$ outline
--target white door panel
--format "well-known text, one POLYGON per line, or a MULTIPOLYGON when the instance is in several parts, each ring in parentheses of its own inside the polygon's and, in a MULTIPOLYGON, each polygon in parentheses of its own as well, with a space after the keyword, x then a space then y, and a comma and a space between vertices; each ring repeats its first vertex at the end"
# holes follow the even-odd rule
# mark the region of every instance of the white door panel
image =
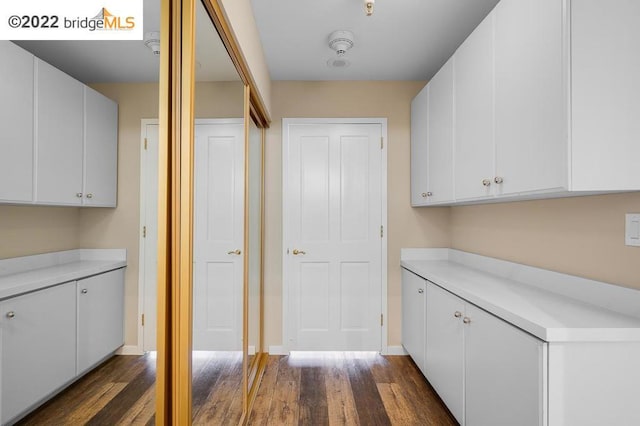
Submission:
POLYGON ((379 230, 382 223, 381 200, 381 126, 377 124, 315 124, 311 125, 292 125, 289 129, 288 166, 285 187, 288 209, 286 222, 289 252, 288 259, 288 279, 292 348, 300 350, 380 350, 381 276, 382 241, 379 230), (294 248, 305 253, 294 255, 294 248))
POLYGON ((234 124, 225 123, 196 125, 195 136, 195 159, 194 270, 193 350, 241 350, 243 261, 244 203, 244 127, 241 122, 234 124))

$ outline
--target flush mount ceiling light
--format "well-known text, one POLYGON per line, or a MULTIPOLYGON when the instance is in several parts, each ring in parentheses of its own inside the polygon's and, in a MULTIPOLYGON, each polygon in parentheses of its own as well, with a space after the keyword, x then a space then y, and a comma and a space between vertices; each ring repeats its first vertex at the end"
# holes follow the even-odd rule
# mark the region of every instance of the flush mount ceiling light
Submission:
POLYGON ((364 0, 365 10, 367 16, 371 16, 372 15, 374 10, 374 6, 375 0, 364 0))
POLYGON ((144 44, 151 50, 154 55, 160 55, 160 32, 146 32, 144 39, 144 44))
POLYGON ((350 61, 344 57, 346 52, 354 46, 354 36, 352 32, 344 30, 338 30, 331 33, 328 38, 328 44, 330 48, 336 51, 337 57, 328 60, 327 65, 331 67, 340 68, 344 68, 350 66, 350 61))

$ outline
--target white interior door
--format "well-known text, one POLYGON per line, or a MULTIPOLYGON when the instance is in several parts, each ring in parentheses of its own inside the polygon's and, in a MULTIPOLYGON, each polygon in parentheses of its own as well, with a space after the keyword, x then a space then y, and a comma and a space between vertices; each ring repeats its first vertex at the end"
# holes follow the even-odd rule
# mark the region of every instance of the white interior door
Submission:
POLYGON ((242 322, 242 304, 244 237, 244 126, 241 120, 217 120, 215 124, 197 124, 195 131, 194 254, 193 350, 241 350, 242 322))
MULTIPOLYGON (((243 255, 227 254, 236 250, 243 250, 244 182, 244 128, 241 119, 227 120, 200 120, 196 122, 194 244, 194 350, 241 350, 243 255)), ((140 279, 142 284, 141 309, 144 316, 144 325, 142 329, 142 347, 144 351, 155 351, 157 330, 157 240, 158 166, 158 126, 156 122, 143 123, 143 143, 141 167, 141 222, 140 279)))
POLYGON ((287 334, 289 350, 381 350, 382 280, 383 171, 382 128, 382 124, 322 123, 310 124, 286 123, 284 160, 285 236, 285 283, 289 306, 285 310, 285 325, 290 324, 287 334))

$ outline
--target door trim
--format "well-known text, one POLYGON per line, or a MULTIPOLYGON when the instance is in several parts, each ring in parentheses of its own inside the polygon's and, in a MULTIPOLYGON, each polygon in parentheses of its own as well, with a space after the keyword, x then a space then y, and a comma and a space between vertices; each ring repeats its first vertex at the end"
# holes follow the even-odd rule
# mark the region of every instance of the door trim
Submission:
POLYGON ((282 347, 286 354, 292 350, 291 344, 292 332, 289 327, 291 314, 289 310, 289 284, 288 263, 289 257, 286 252, 289 238, 285 224, 289 222, 289 209, 285 183, 288 182, 288 175, 289 129, 290 125, 313 124, 379 124, 381 128, 381 134, 384 142, 381 151, 381 222, 384 230, 381 245, 381 310, 384 320, 381 327, 381 343, 380 354, 388 354, 388 302, 387 298, 388 278, 388 235, 387 212, 387 153, 388 147, 387 118, 377 117, 379 118, 282 118, 282 193, 283 197, 282 204, 282 271, 283 281, 282 302, 283 306, 282 317, 282 347))

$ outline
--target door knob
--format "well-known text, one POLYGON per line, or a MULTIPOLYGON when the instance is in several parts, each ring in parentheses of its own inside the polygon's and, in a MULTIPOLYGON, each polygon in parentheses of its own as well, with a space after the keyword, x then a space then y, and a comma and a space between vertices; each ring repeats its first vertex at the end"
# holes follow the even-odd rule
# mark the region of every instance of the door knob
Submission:
POLYGON ((301 250, 295 249, 293 251, 293 255, 305 255, 306 253, 306 252, 301 250))
POLYGON ((240 249, 237 249, 233 251, 230 251, 226 254, 231 255, 241 255, 241 253, 242 253, 240 249))

